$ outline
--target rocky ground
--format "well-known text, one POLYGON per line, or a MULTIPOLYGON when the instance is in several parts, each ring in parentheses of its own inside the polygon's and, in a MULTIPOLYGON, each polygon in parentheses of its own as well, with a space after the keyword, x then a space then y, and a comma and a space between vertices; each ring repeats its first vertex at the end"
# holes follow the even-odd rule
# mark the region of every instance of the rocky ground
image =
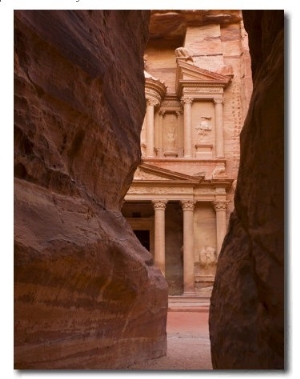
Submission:
POLYGON ((210 344, 208 326, 208 311, 202 312, 176 312, 172 311, 168 313, 167 328, 167 340, 168 346, 167 351, 167 355, 161 358, 149 360, 143 363, 134 365, 127 368, 127 370, 138 370, 147 371, 152 370, 163 371, 168 370, 172 371, 185 370, 212 370, 210 350, 210 344))

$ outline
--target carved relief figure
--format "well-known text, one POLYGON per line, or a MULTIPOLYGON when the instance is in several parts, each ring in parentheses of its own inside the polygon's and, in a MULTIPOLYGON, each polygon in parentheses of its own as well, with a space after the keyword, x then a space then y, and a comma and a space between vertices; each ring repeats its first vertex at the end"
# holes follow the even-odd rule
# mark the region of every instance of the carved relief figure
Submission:
POLYGON ((166 150, 170 152, 176 151, 177 130, 177 118, 175 114, 170 114, 168 119, 168 123, 167 125, 165 138, 166 150))
POLYGON ((193 59, 191 55, 187 49, 183 47, 180 47, 176 49, 175 52, 176 57, 181 59, 185 60, 186 63, 194 64, 194 63, 193 59))
POLYGON ((206 116, 202 116, 199 123, 197 124, 196 129, 199 136, 200 140, 203 140, 212 129, 212 127, 210 121, 212 117, 206 116))
POLYGON ((167 137, 167 145, 168 149, 173 150, 175 149, 176 135, 176 131, 174 127, 170 127, 168 128, 167 137))
POLYGON ((203 246, 200 252, 199 257, 200 268, 204 270, 205 270, 206 274, 210 274, 213 275, 214 273, 217 261, 217 256, 216 249, 210 246, 203 246))
POLYGON ((221 176, 222 177, 226 176, 226 172, 225 165, 224 163, 219 163, 219 165, 218 163, 212 173, 212 178, 219 177, 221 176))

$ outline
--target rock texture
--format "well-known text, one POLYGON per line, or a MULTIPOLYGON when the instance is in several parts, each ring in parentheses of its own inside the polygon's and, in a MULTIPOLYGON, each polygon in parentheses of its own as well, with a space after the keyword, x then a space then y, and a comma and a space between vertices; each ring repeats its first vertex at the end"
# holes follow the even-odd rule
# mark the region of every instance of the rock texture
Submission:
POLYGON ((134 170, 140 162, 139 136, 145 111, 143 65, 143 55, 148 33, 149 11, 15 11, 15 273, 15 369, 110 369, 165 355, 166 348, 167 285, 159 270, 154 267, 151 256, 139 243, 120 212, 120 207, 131 182, 134 170))
POLYGON ((248 114, 241 135, 241 158, 235 198, 235 212, 232 213, 229 227, 218 262, 216 277, 212 295, 209 322, 213 369, 284 369, 284 363, 284 32, 284 11, 243 11, 244 23, 249 36, 250 53, 252 58, 253 92, 248 114))
POLYGON ((185 36, 187 27, 199 26, 200 23, 201 25, 216 24, 227 25, 236 23, 242 20, 241 10, 166 10, 153 10, 151 13, 151 17, 149 26, 150 34, 150 38, 155 39, 163 38, 168 41, 176 39, 183 39, 185 36))

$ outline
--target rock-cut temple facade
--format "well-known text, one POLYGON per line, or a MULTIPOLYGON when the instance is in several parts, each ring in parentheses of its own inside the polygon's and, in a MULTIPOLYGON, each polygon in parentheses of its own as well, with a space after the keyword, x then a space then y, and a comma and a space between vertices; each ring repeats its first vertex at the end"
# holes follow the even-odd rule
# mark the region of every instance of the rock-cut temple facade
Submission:
POLYGON ((230 213, 233 209, 234 194, 239 165, 239 136, 247 111, 252 90, 250 57, 247 38, 240 11, 230 11, 220 14, 216 11, 152 11, 150 26, 150 37, 145 54, 145 81, 146 113, 141 133, 141 145, 142 161, 135 173, 133 182, 125 198, 122 211, 142 245, 153 254, 154 264, 160 268, 168 283, 169 296, 197 296, 208 299, 211 293, 218 257, 227 228, 230 213))

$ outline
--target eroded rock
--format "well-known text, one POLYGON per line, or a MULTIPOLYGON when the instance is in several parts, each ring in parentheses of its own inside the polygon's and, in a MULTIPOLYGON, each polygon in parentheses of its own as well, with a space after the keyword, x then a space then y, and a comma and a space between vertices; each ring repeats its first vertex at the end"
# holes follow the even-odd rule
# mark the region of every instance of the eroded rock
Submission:
POLYGON ((229 227, 218 262, 215 282, 212 294, 209 323, 213 369, 284 369, 284 363, 284 32, 284 11, 243 11, 245 26, 248 33, 253 75, 253 93, 248 113, 241 135, 241 158, 235 197, 235 211, 231 216, 229 227))
POLYGON ((145 111, 143 57, 147 37, 150 12, 144 11, 15 11, 15 259, 15 369, 52 369, 56 368, 81 369, 117 368, 146 359, 163 356, 166 352, 167 285, 160 271, 153 266, 152 257, 139 243, 120 212, 120 207, 131 182, 134 170, 140 162, 139 137, 145 111))

